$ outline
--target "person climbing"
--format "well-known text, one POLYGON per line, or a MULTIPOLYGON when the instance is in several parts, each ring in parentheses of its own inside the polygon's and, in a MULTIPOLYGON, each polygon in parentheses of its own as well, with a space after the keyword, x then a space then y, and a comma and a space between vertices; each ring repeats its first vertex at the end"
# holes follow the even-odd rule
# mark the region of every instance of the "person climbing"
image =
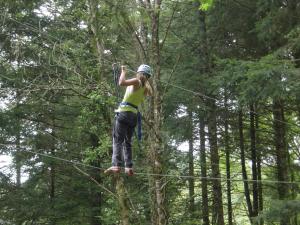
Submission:
POLYGON ((126 86, 126 91, 122 101, 116 111, 116 115, 114 124, 113 129, 113 147, 112 162, 112 166, 105 171, 105 173, 119 173, 121 169, 122 161, 122 150, 124 145, 125 173, 130 176, 134 175, 133 171, 132 152, 132 138, 138 119, 138 107, 143 101, 146 96, 151 96, 153 93, 153 89, 149 81, 150 77, 152 76, 151 67, 148 65, 143 64, 138 67, 137 73, 135 78, 126 79, 126 67, 121 65, 121 73, 118 84, 121 86, 126 86))

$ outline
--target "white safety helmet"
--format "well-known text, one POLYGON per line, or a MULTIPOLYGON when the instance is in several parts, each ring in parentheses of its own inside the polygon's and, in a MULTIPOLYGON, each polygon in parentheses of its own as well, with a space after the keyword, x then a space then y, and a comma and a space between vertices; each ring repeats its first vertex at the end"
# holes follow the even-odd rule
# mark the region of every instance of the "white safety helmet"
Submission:
POLYGON ((152 75, 152 71, 150 66, 145 64, 143 64, 139 66, 137 72, 139 72, 145 74, 149 77, 153 76, 152 75))

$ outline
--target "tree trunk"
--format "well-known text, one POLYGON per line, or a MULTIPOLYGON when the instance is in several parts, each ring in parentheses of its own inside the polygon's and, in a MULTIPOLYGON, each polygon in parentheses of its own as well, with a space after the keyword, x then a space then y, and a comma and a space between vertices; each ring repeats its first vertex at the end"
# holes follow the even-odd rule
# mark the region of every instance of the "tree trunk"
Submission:
POLYGON ((50 191, 49 189, 50 209, 50 216, 51 214, 50 220, 50 224, 52 225, 56 225, 57 223, 57 219, 55 215, 56 215, 55 208, 56 200, 55 202, 56 194, 56 164, 55 160, 53 160, 56 156, 56 141, 54 137, 55 137, 56 133, 55 128, 56 124, 55 119, 55 106, 50 113, 51 134, 50 139, 49 147, 48 151, 50 151, 50 155, 54 158, 50 161, 49 168, 49 176, 50 174, 49 183, 50 191))
POLYGON ((213 100, 209 100, 209 110, 208 125, 209 143, 210 147, 212 176, 213 178, 217 178, 212 180, 213 203, 213 211, 212 220, 213 224, 222 225, 224 225, 223 202, 222 199, 222 191, 221 182, 219 178, 221 178, 220 174, 219 163, 219 156, 217 142, 217 133, 216 112, 216 108, 215 101, 213 100))
POLYGON ((244 182, 244 192, 246 200, 247 205, 248 213, 251 223, 252 223, 253 212, 252 208, 252 204, 250 196, 250 192, 249 188, 247 172, 246 168, 245 149, 244 145, 243 120, 242 110, 239 110, 238 122, 239 126, 239 134, 240 144, 239 142, 240 148, 241 164, 242 170, 242 174, 244 182))
POLYGON ((159 20, 160 14, 161 0, 155 0, 151 7, 151 32, 152 36, 151 43, 151 62, 155 69, 155 72, 153 76, 153 83, 154 91, 152 111, 153 117, 153 127, 150 133, 151 137, 151 147, 150 151, 152 152, 152 163, 154 171, 158 176, 155 177, 155 192, 157 212, 158 217, 157 222, 158 225, 163 225, 167 224, 167 212, 165 200, 165 189, 164 180, 166 180, 159 175, 163 173, 163 167, 162 156, 164 152, 163 147, 161 131, 163 118, 161 93, 162 90, 160 86, 160 54, 159 31, 159 20))
MULTIPOLYGON (((216 105, 215 100, 208 99, 206 103, 209 110, 208 113, 208 135, 210 148, 211 160, 211 171, 213 179, 212 182, 213 203, 212 220, 212 224, 224 225, 224 217, 223 208, 222 191, 220 178, 219 160, 219 156, 217 142, 217 134, 216 111, 216 105)), ((200 46, 201 52, 199 52, 199 56, 203 59, 204 69, 201 70, 207 74, 211 74, 211 61, 209 52, 207 46, 208 46, 206 26, 206 16, 204 11, 199 10, 200 4, 199 2, 194 2, 196 8, 197 8, 199 23, 199 39, 201 44, 200 46)))
POLYGON ((228 108, 227 99, 227 95, 225 92, 225 120, 224 118, 225 124, 224 123, 225 131, 225 135, 224 139, 225 143, 226 164, 227 189, 227 202, 228 206, 227 210, 228 216, 228 225, 233 225, 232 210, 231 191, 231 180, 230 159, 230 146, 229 139, 228 126, 229 128, 228 121, 228 108))
MULTIPOLYGON (((277 163, 278 181, 288 181, 288 154, 286 146, 285 135, 284 113, 284 109, 282 100, 278 99, 275 99, 273 103, 273 114, 274 118, 273 122, 274 126, 274 137, 276 153, 277 163)), ((279 183, 278 186, 278 194, 280 199, 284 199, 288 197, 289 195, 289 187, 287 184, 279 183)))
POLYGON ((300 93, 299 93, 297 94, 296 95, 296 108, 298 115, 298 121, 300 121, 300 93))
MULTIPOLYGON (((89 12, 89 27, 93 35, 93 37, 95 44, 97 55, 99 57, 97 57, 99 65, 99 71, 101 68, 102 62, 102 58, 104 50, 103 44, 100 38, 99 39, 100 33, 99 35, 99 30, 98 25, 99 27, 99 22, 97 14, 97 11, 99 3, 97 0, 88 0, 89 12)), ((101 73, 98 74, 101 75, 101 73)))
MULTIPOLYGON (((16 152, 15 156, 16 168, 16 186, 19 188, 21 185, 21 168, 22 166, 21 161, 21 157, 20 153, 21 155, 20 140, 20 131, 18 128, 16 138, 16 152)), ((19 123, 18 126, 20 125, 19 123)))
POLYGON ((206 142, 205 133, 205 123, 204 119, 202 115, 201 114, 199 118, 200 128, 200 161, 201 177, 204 179, 201 179, 202 185, 202 217, 203 225, 208 225, 210 224, 209 217, 208 195, 208 180, 206 179, 207 175, 206 157, 206 153, 205 140, 206 142))
POLYGON ((20 101, 20 95, 19 91, 17 91, 16 96, 16 134, 16 152, 15 156, 16 168, 16 186, 19 187, 21 186, 21 166, 22 168, 21 161, 21 149, 20 145, 21 137, 21 128, 20 109, 19 105, 20 101))
POLYGON ((255 180, 252 182, 253 200, 253 209, 252 207, 253 212, 253 216, 256 217, 258 214, 258 185, 256 181, 258 179, 257 174, 257 164, 256 145, 256 139, 255 118, 254 105, 252 102, 250 105, 250 144, 251 151, 252 171, 252 180, 255 180))
MULTIPOLYGON (((101 26, 99 11, 102 7, 99 7, 100 1, 96 0, 87 0, 88 14, 88 26, 90 37, 90 42, 94 45, 97 58, 98 62, 98 70, 99 80, 105 81, 105 77, 103 74, 103 64, 104 44, 102 39, 100 26, 101 26)), ((103 197, 100 189, 99 191, 91 193, 91 205, 92 209, 91 214, 91 225, 99 225, 103 224, 103 223, 99 214, 101 215, 103 197)), ((123 201, 123 196, 124 190, 121 189, 125 186, 117 178, 117 193, 119 197, 118 201, 119 200, 121 212, 121 219, 123 224, 129 224, 128 219, 129 217, 127 216, 129 208, 124 207, 123 201), (125 212, 122 211, 125 210, 125 212)), ((106 132, 110 134, 111 121, 110 114, 110 110, 108 106, 107 108, 103 110, 103 117, 107 123, 107 127, 106 132)), ((99 145, 99 139, 96 135, 90 134, 90 138, 91 144, 93 148, 97 148, 99 145)), ((99 184, 103 183, 100 173, 95 170, 91 171, 91 175, 99 184)), ((91 164, 97 167, 101 167, 101 159, 97 158, 91 164)))
POLYGON ((193 217, 195 209, 195 199, 194 194, 195 196, 194 185, 194 178, 193 180, 194 174, 194 159, 193 155, 194 151, 194 147, 193 128, 193 114, 191 110, 188 111, 190 123, 189 130, 190 128, 189 141, 189 152, 188 156, 189 160, 189 175, 191 178, 190 177, 188 181, 189 183, 189 212, 191 215, 193 217))
POLYGON ((123 178, 119 176, 117 176, 116 179, 116 187, 118 198, 120 209, 122 221, 122 225, 130 225, 129 217, 130 213, 130 207, 127 196, 126 195, 126 191, 123 178))
MULTIPOLYGON (((256 146, 258 151, 257 152, 257 174, 259 182, 258 183, 258 198, 259 214, 263 212, 263 185, 261 182, 262 178, 261 169, 261 157, 262 147, 260 143, 259 132, 259 117, 257 113, 255 116, 256 138, 256 146)), ((260 219, 259 223, 261 224, 259 225, 263 225, 264 223, 263 219, 260 219)))
MULTIPOLYGON (((278 177, 278 181, 289 181, 288 172, 288 154, 285 137, 285 132, 286 132, 284 120, 284 105, 282 99, 274 99, 273 102, 273 114, 274 120, 273 118, 274 130, 274 140, 276 152, 277 172, 278 177)), ((287 199, 289 196, 290 192, 289 185, 284 183, 278 183, 278 191, 279 199, 287 199)), ((290 218, 282 218, 281 221, 281 225, 288 225, 290 224, 289 219, 290 218)))

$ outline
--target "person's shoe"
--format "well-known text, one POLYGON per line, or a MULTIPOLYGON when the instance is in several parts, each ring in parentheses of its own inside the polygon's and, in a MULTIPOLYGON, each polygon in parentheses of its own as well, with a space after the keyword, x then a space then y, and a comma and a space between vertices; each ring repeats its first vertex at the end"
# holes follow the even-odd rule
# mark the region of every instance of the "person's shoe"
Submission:
POLYGON ((109 168, 104 171, 105 174, 110 173, 120 173, 120 167, 116 166, 113 166, 109 168))
POLYGON ((125 173, 129 176, 133 176, 134 174, 133 169, 131 168, 125 168, 125 173))

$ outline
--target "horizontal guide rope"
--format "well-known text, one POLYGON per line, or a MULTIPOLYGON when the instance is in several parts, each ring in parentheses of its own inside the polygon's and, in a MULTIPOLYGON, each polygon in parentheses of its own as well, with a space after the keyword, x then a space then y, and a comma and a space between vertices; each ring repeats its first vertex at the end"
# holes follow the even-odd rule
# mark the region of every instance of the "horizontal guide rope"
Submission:
MULTIPOLYGON (((146 173, 139 172, 135 172, 134 175, 144 176, 165 177, 183 179, 195 179, 211 181, 216 180, 225 181, 242 182, 271 183, 275 184, 279 183, 284 184, 295 184, 300 185, 300 181, 286 181, 266 180, 261 180, 241 179, 232 179, 217 177, 206 177, 196 176, 184 175, 166 174, 146 173)), ((27 152, 33 154, 39 155, 56 160, 68 163, 75 165, 78 165, 102 171, 106 170, 107 169, 95 166, 94 166, 80 162, 68 160, 60 157, 54 156, 48 154, 37 152, 30 150, 26 149, 22 149, 23 152, 27 152)), ((9 146, 5 144, 0 144, 0 145, 5 146, 9 146)))

